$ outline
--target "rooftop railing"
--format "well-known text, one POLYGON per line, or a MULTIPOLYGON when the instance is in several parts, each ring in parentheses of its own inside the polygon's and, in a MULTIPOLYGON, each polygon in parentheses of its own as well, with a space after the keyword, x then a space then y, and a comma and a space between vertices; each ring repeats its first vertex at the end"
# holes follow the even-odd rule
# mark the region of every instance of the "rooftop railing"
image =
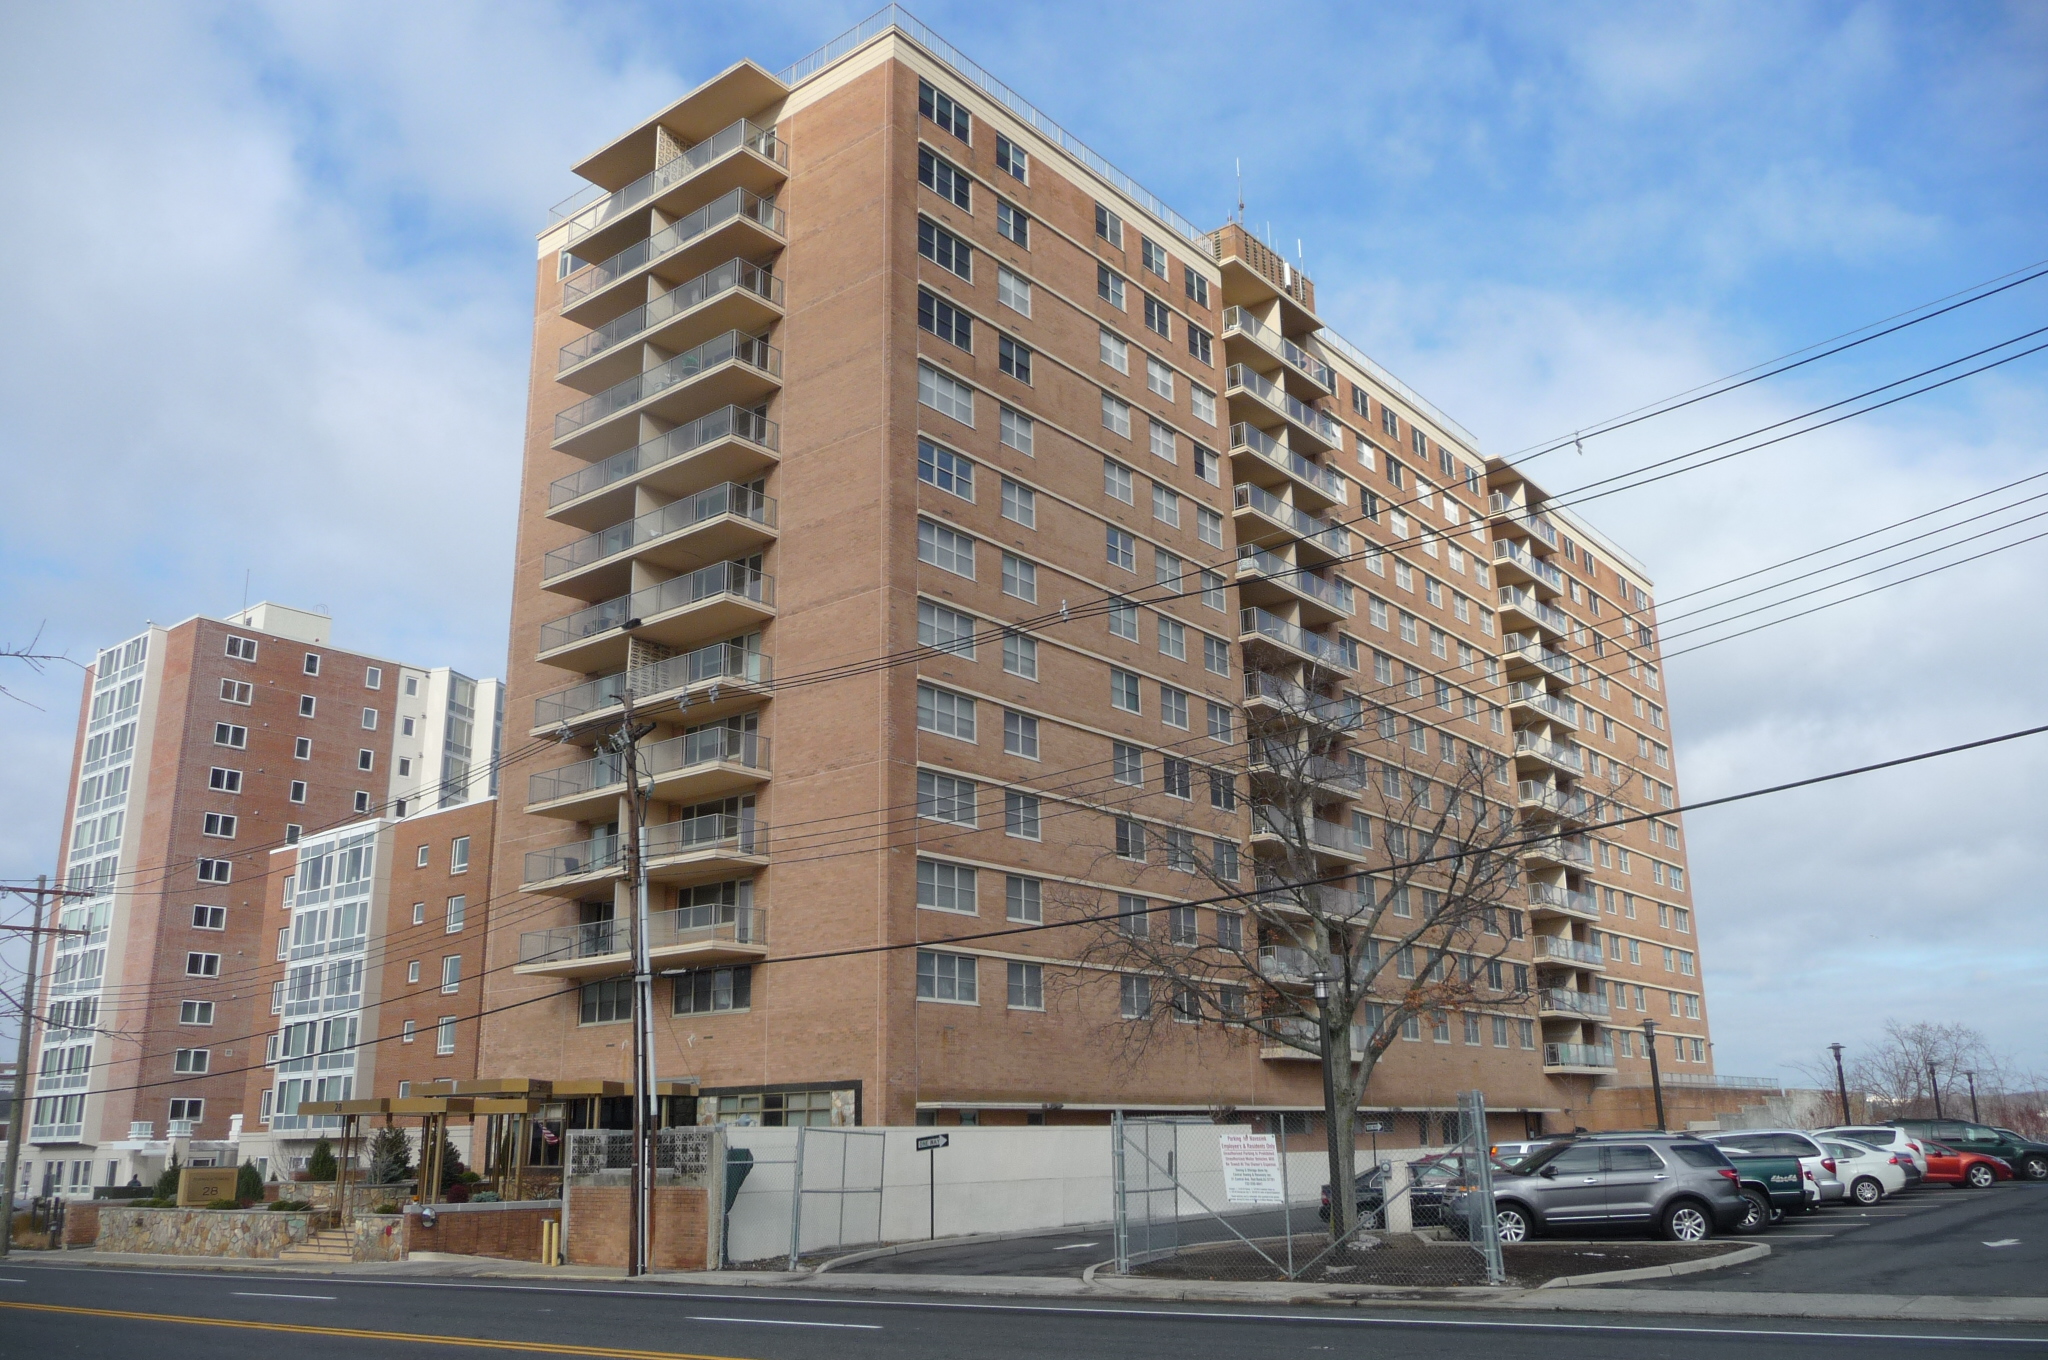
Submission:
POLYGON ((558 373, 615 348, 643 332, 735 289, 750 292, 778 306, 782 302, 783 281, 766 271, 737 257, 580 337, 561 347, 558 354, 558 373))
POLYGON ((691 453, 727 436, 742 439, 774 452, 779 446, 779 428, 763 415, 735 406, 728 406, 667 431, 656 438, 608 458, 550 484, 550 509, 691 453))
POLYGON ((773 604, 773 578, 734 560, 718 563, 578 611, 541 626, 541 648, 544 652, 624 626, 629 620, 646 619, 726 594, 764 605, 773 604))
POLYGON ((774 204, 742 188, 735 188, 644 240, 638 242, 603 262, 588 265, 569 274, 563 281, 561 306, 565 309, 598 292, 620 278, 681 249, 702 236, 734 220, 745 218, 779 236, 784 232, 784 215, 774 204))
POLYGON ((728 362, 741 362, 771 375, 780 374, 780 352, 765 340, 736 330, 718 336, 556 414, 553 437, 559 440, 728 362))
POLYGON ((629 690, 637 700, 663 694, 707 681, 726 680, 764 685, 772 680, 772 661, 768 656, 732 643, 716 643, 676 656, 595 679, 535 700, 535 727, 552 726, 618 705, 629 690))
POLYGON ((752 488, 727 482, 678 500, 640 517, 586 536, 547 554, 544 559, 543 580, 614 557, 636 547, 722 516, 732 515, 772 529, 776 522, 776 501, 752 488))
POLYGON ((565 244, 573 247, 576 241, 645 203, 723 156, 744 148, 787 168, 787 150, 772 128, 761 128, 743 118, 682 152, 679 156, 622 188, 575 212, 568 222, 565 244))

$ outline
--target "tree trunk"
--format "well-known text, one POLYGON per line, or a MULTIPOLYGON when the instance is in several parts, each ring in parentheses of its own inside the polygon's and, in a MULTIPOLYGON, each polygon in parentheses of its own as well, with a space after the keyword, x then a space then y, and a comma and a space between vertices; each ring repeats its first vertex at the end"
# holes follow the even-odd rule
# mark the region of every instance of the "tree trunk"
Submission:
POLYGON ((1332 1027, 1327 1011, 1320 1021, 1323 1032, 1322 1067, 1326 1137, 1331 1193, 1329 1226, 1333 1241, 1342 1241, 1357 1227, 1356 1181, 1356 1100, 1349 1077, 1350 1056, 1350 1024, 1341 1021, 1332 1027))

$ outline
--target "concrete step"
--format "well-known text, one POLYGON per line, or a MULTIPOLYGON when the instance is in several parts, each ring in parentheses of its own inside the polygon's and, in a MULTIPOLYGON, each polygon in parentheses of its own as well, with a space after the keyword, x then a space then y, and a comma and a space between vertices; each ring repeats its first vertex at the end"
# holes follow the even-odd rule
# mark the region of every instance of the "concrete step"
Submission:
POLYGON ((351 1260, 353 1256, 353 1233, 342 1228, 317 1231, 308 1241, 283 1249, 279 1259, 351 1260))

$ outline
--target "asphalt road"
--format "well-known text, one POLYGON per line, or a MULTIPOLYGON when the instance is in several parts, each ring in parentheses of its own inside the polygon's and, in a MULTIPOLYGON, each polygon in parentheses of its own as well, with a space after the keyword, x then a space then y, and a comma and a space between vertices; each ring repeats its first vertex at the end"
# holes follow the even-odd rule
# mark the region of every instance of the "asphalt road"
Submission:
POLYGON ((561 1285, 116 1270, 16 1260, 0 1265, 0 1357, 146 1356, 153 1360, 303 1360, 525 1354, 668 1360, 959 1360, 960 1356, 996 1360, 1182 1360, 1205 1353, 1247 1360, 1329 1353, 1387 1360, 1497 1360, 1505 1349, 1567 1352, 1577 1360, 1640 1360, 1645 1354, 1685 1356, 1689 1360, 1772 1360, 1836 1356, 1873 1360, 1961 1351, 1989 1356, 2048 1354, 2048 1327, 1576 1317, 1565 1321, 1457 1313, 1021 1302, 852 1297, 603 1284, 561 1285))

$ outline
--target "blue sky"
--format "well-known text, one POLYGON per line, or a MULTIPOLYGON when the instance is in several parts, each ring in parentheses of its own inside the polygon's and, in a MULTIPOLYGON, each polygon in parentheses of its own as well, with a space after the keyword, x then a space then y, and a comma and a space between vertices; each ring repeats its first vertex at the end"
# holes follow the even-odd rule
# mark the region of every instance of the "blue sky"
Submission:
MULTIPOLYGON (((577 156, 743 55, 777 69, 851 25, 865 6, 293 4, 17 7, 0 21, 0 123, 11 147, 0 232, 15 262, 0 386, 8 493, 0 510, 0 643, 32 634, 79 659, 142 625, 235 608, 249 572, 254 596, 331 608, 344 646, 500 674, 531 311, 532 238, 577 156)), ((2048 257, 2042 156, 2048 111, 2048 11, 2027 5, 1702 5, 920 6, 918 16, 1193 220, 1217 223, 1234 207, 1241 160, 1247 221, 1308 269, 1327 319, 1477 433, 1487 452, 1508 452, 2048 257)), ((2016 746, 1695 817, 1687 826, 1721 1071, 1785 1072, 1832 1040, 1868 1042, 1888 1018, 1966 1021, 1997 1034, 2026 1066, 2047 1070, 2038 749, 2016 746)), ((2037 545, 1672 662, 1672 714, 1686 793, 1699 798, 2026 725, 2042 716, 2037 545)), ((1665 598, 2042 468, 2043 355, 1861 421, 1600 503, 1590 515, 1649 565, 1665 598)), ((2047 280, 1876 345, 1536 464, 1554 490, 1729 435, 2048 323, 2047 280)), ((76 671, 0 677, 35 705, 0 708, 0 878, 20 879, 52 866, 76 696, 76 671)))

